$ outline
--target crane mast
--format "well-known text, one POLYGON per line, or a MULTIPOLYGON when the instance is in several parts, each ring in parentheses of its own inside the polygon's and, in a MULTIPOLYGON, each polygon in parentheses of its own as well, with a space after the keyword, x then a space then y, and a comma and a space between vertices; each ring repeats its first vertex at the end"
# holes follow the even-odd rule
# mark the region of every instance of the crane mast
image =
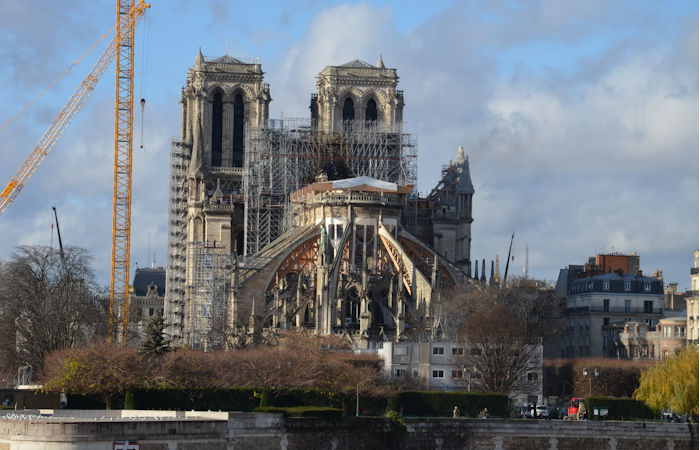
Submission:
MULTIPOLYGON (((122 343, 126 347, 129 310, 130 223, 131 219, 133 127, 133 75, 134 53, 134 26, 126 28, 118 28, 116 36, 116 81, 115 104, 114 163, 112 249, 110 294, 109 337, 112 342, 121 335, 122 343)), ((131 15, 134 8, 134 0, 117 0, 117 22, 120 23, 131 15)), ((136 8, 146 9, 149 5, 140 0, 136 8)))

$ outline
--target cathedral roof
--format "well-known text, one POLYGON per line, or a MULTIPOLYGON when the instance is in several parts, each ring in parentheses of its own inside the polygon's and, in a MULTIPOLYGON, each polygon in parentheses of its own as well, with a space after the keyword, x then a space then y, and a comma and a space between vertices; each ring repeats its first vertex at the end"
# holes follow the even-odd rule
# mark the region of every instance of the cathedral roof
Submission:
POLYGON ((326 192, 338 190, 347 191, 357 191, 381 193, 410 194, 414 187, 410 185, 400 185, 366 176, 329 181, 315 182, 291 194, 292 202, 302 201, 307 194, 315 192, 326 192))
POLYGON ((398 192, 398 184, 380 180, 366 176, 362 176, 360 177, 350 178, 331 181, 332 189, 359 190, 365 190, 361 188, 387 192, 398 192))
POLYGON ((341 65, 338 67, 359 68, 375 68, 377 67, 365 62, 358 59, 356 59, 352 61, 341 65))
POLYGON ((228 55, 225 55, 218 58, 216 58, 207 62, 215 63, 236 64, 245 64, 244 62, 233 57, 228 55))

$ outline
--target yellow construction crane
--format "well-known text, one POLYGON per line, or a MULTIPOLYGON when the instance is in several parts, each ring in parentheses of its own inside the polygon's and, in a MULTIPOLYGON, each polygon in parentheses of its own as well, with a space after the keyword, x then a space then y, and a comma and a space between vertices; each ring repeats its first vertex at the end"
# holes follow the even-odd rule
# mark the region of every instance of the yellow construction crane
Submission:
POLYGON ((116 57, 115 144, 113 215, 112 270, 110 294, 110 340, 114 342, 116 330, 115 314, 123 325, 122 342, 126 345, 126 331, 128 323, 128 294, 131 188, 133 119, 132 115, 133 97, 134 28, 150 5, 141 0, 136 4, 131 0, 125 1, 117 0, 117 21, 116 34, 88 75, 82 81, 68 100, 27 158, 0 194, 0 216, 7 209, 46 157, 89 96, 113 59, 116 57))

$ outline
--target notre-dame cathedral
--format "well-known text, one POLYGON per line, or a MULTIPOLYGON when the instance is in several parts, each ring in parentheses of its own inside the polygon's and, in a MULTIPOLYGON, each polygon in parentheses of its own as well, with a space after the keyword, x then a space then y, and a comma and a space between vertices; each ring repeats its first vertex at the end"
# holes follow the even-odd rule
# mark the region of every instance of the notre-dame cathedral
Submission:
POLYGON ((368 347, 380 339, 397 341, 410 338, 416 329, 434 331, 439 320, 438 291, 472 284, 471 235, 473 188, 466 154, 460 146, 455 159, 444 166, 440 182, 425 198, 416 194, 417 149, 415 136, 403 132, 404 91, 399 90, 397 70, 385 67, 381 57, 375 66, 359 60, 324 68, 317 77, 317 92, 311 94, 308 119, 269 119, 271 95, 260 64, 231 57, 205 58, 199 51, 182 90, 181 138, 171 144, 168 256, 165 308, 167 331, 177 345, 206 349, 246 345, 291 328, 305 328, 317 333, 346 335, 357 347, 368 347))

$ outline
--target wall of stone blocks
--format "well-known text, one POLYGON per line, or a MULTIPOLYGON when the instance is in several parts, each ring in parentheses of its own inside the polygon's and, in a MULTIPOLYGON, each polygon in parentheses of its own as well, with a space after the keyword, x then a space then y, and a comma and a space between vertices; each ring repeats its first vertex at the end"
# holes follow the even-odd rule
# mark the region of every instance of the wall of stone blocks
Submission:
POLYGON ((420 418, 404 418, 405 429, 387 418, 285 418, 279 414, 183 412, 106 412, 101 416, 95 410, 91 419, 87 413, 77 413, 71 418, 68 410, 52 417, 49 411, 41 411, 49 417, 21 415, 14 413, 0 415, 0 450, 20 450, 38 448, 49 450, 61 449, 113 450, 115 441, 128 440, 139 443, 141 450, 228 449, 242 450, 253 449, 308 450, 319 449, 431 449, 506 450, 510 449, 555 450, 606 449, 612 450, 655 449, 673 450, 698 449, 698 425, 651 422, 574 422, 555 420, 531 420, 420 418))

